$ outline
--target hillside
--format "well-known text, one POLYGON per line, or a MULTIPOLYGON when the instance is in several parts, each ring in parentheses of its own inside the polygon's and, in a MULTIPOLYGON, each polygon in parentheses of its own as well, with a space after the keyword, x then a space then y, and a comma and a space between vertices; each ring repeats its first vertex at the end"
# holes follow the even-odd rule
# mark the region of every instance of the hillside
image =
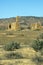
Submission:
MULTIPOLYGON (((42 26, 43 24, 43 17, 39 17, 31 16, 20 16, 19 18, 19 22, 24 29, 25 27, 25 29, 29 27, 31 23, 37 22, 41 22, 42 26)), ((16 17, 12 17, 10 18, 6 18, 0 19, 0 30, 5 29, 7 29, 8 25, 8 23, 11 23, 16 21, 16 17)))
MULTIPOLYGON (((43 17, 39 17, 31 16, 20 16, 19 21, 22 22, 27 23, 31 23, 41 21, 39 22, 43 23, 43 17)), ((0 19, 0 23, 9 23, 7 22, 11 23, 9 22, 15 22, 16 18, 14 17, 10 17, 12 18, 6 18, 0 19)))

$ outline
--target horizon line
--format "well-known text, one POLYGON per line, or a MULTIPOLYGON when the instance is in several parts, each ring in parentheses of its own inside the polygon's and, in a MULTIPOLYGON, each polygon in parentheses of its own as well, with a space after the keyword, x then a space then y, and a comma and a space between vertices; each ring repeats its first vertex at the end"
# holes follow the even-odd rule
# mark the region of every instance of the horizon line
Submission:
MULTIPOLYGON (((24 16, 20 15, 22 16, 17 15, 17 16, 22 17, 27 17, 25 16, 30 17, 42 17, 43 19, 43 16, 32 16, 34 15, 30 16, 26 15, 27 16, 22 15, 24 16)), ((4 19, 11 18, 16 18, 16 16, 12 16, 10 17, 0 17, 0 19, 4 19)))

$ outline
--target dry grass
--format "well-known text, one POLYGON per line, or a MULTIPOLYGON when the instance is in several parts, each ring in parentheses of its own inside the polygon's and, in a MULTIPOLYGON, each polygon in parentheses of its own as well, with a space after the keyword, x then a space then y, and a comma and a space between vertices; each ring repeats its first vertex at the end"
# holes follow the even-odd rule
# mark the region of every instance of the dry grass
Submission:
MULTIPOLYGON (((6 34, 11 32, 12 31, 8 32, 10 31, 0 31, 0 46, 2 45, 2 47, 0 47, 0 55, 0 59, 2 58, 2 60, 0 60, 0 61, 0 65, 38 65, 36 62, 35 62, 31 60, 36 57, 37 53, 38 52, 34 51, 34 49, 29 47, 30 44, 32 44, 32 41, 37 38, 40 34, 41 32, 42 34, 43 30, 41 31, 13 31, 12 33, 14 34, 10 35, 8 35, 6 34), (21 54, 24 58, 25 59, 18 59, 6 60, 8 59, 6 58, 5 58, 5 54, 11 53, 11 51, 7 52, 9 51, 4 51, 3 46, 4 45, 11 42, 14 41, 20 42, 21 45, 23 45, 25 46, 17 50, 12 51, 12 52, 21 54), (7 59, 5 60, 3 59, 7 59), (28 45, 28 46, 27 47, 27 45, 28 45)), ((43 61, 42 63, 40 65, 43 65, 43 61)))
POLYGON ((17 59, 19 60, 16 59, 14 60, 1 60, 1 62, 0 60, 1 64, 8 65, 10 64, 15 65, 36 65, 35 62, 34 62, 29 59, 17 59))

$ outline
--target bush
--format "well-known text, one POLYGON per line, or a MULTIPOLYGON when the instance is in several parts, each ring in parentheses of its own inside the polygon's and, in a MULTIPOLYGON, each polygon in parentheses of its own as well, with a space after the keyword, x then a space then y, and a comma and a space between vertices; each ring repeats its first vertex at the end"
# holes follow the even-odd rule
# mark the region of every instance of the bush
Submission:
POLYGON ((43 47, 40 52, 41 52, 41 55, 43 55, 43 47))
POLYGON ((14 33, 10 31, 11 32, 7 32, 6 35, 14 35, 14 33))
POLYGON ((11 53, 13 52, 7 54, 4 56, 8 59, 20 59, 24 57, 19 53, 11 53))
POLYGON ((20 44, 16 42, 12 42, 7 44, 3 47, 5 49, 3 50, 12 51, 15 49, 19 49, 20 48, 20 44))
POLYGON ((11 59, 15 57, 14 56, 15 54, 11 52, 11 53, 6 54, 5 56, 7 59, 11 59))
POLYGON ((35 65, 41 65, 41 64, 43 61, 43 59, 41 57, 35 56, 37 57, 31 60, 33 61, 37 64, 35 65))
POLYGON ((21 53, 16 53, 15 55, 15 59, 20 59, 24 58, 21 53))
POLYGON ((33 30, 36 31, 40 31, 40 29, 35 29, 37 30, 33 30))
POLYGON ((43 39, 43 33, 41 33, 39 37, 39 38, 43 39))
POLYGON ((36 57, 31 60, 34 61, 37 65, 41 65, 42 61, 43 63, 43 58, 40 51, 38 53, 37 51, 36 57))
POLYGON ((38 40, 34 40, 32 46, 36 52, 37 51, 38 51, 42 49, 43 47, 43 41, 38 40))

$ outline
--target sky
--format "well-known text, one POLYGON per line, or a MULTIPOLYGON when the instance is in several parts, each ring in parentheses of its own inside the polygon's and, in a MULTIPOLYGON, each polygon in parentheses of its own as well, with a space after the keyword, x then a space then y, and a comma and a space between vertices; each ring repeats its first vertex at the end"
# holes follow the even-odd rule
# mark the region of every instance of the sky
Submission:
POLYGON ((32 16, 43 17, 43 0, 0 0, 0 18, 6 18, 19 16, 32 16))

